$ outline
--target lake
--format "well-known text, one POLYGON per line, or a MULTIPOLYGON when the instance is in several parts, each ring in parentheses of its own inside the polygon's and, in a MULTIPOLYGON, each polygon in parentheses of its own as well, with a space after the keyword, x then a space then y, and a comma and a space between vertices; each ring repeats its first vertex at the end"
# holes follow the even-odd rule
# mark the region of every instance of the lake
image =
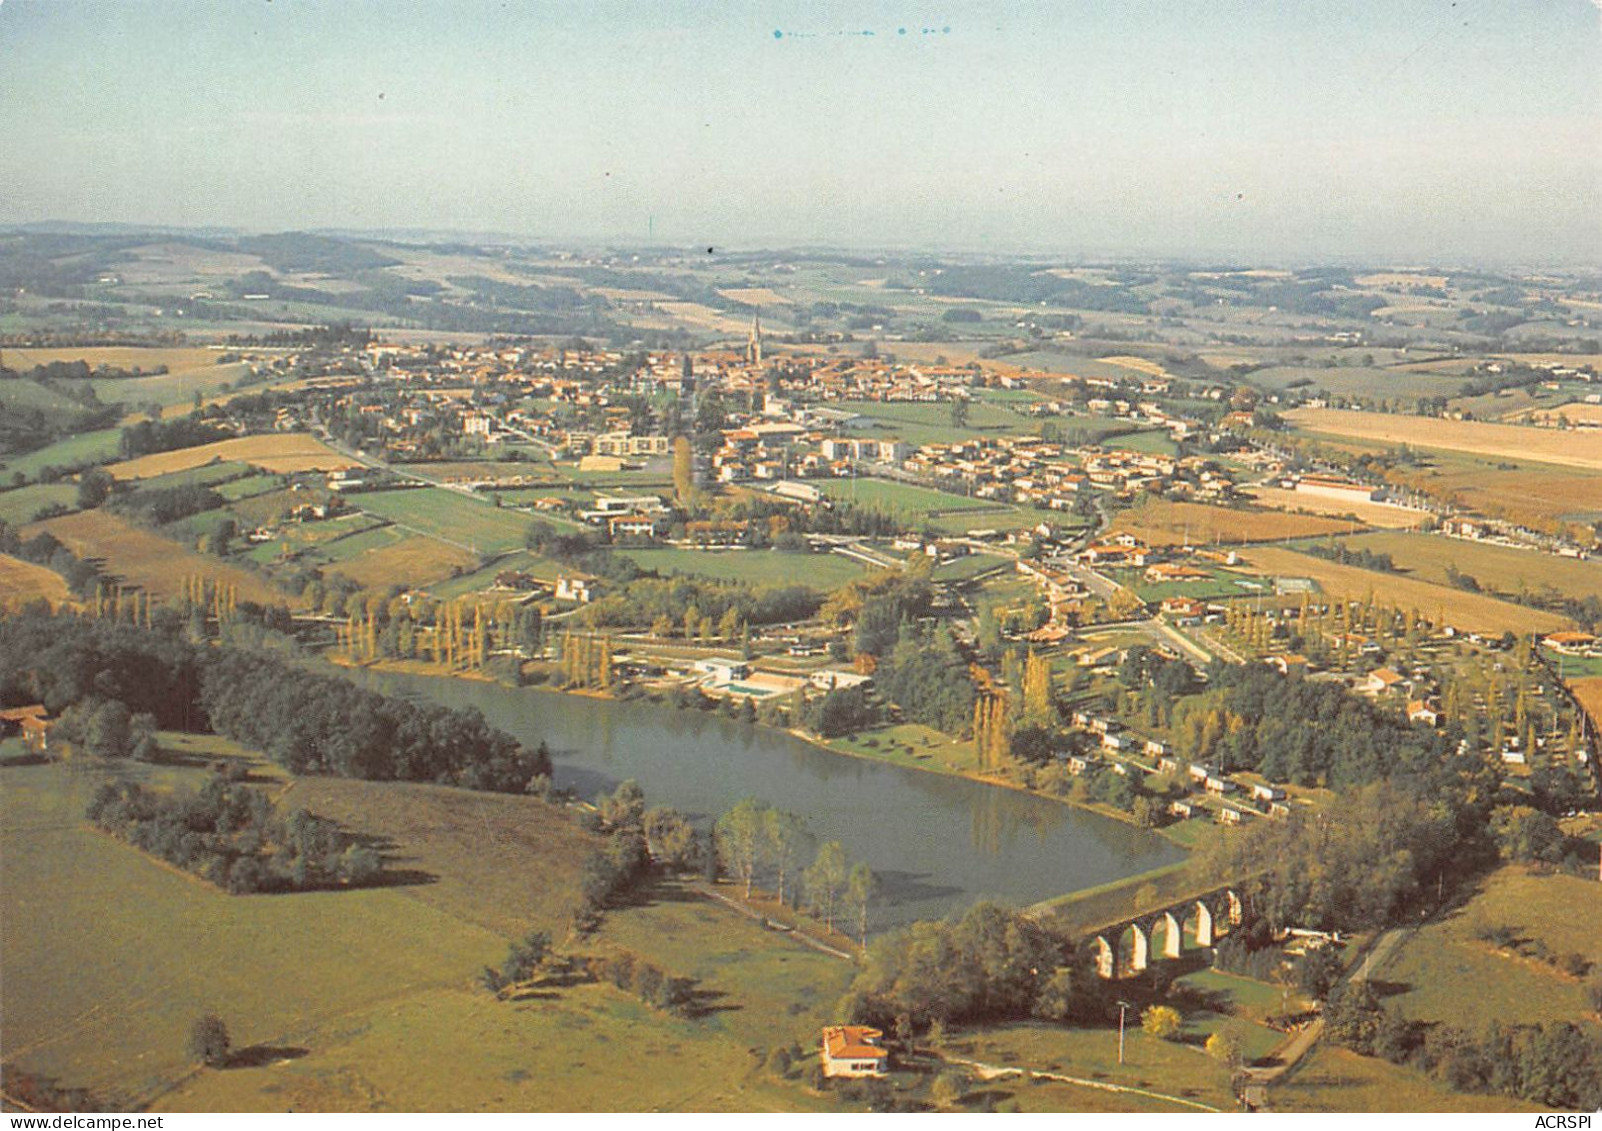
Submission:
POLYGON ((556 784, 590 798, 630 777, 639 782, 650 804, 668 805, 709 821, 748 795, 802 816, 817 841, 839 840, 853 859, 866 861, 881 878, 881 894, 872 922, 878 928, 922 918, 936 918, 986 897, 1023 905, 1132 875, 1182 859, 1185 851, 1154 833, 1040 797, 971 781, 832 753, 780 732, 704 713, 447 678, 386 673, 351 673, 358 681, 383 691, 460 708, 477 707, 488 720, 531 747, 544 740, 554 754, 556 784))

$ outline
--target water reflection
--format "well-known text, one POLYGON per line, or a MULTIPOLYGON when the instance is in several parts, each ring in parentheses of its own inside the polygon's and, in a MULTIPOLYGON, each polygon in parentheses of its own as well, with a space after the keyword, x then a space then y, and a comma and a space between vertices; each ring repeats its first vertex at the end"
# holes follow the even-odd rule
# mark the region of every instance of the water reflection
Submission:
POLYGON ((546 740, 556 760, 555 783, 590 798, 631 777, 639 781, 651 801, 709 819, 749 795, 804 816, 817 840, 839 839, 853 858, 865 860, 885 879, 875 926, 941 915, 986 896, 1024 903, 1102 883, 1181 858, 1181 849, 1153 834, 1034 796, 905 768, 832 754, 786 735, 711 714, 677 711, 642 703, 621 703, 435 677, 361 673, 362 680, 395 693, 421 696, 450 706, 479 708, 488 721, 531 745, 546 740))

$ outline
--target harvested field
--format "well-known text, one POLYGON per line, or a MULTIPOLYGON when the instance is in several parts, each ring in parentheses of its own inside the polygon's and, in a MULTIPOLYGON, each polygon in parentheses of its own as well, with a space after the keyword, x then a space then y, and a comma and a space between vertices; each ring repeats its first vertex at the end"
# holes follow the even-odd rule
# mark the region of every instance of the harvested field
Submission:
POLYGON ((657 307, 676 321, 692 326, 723 334, 744 335, 750 328, 749 320, 728 315, 696 302, 686 301, 658 302, 657 307))
POLYGON ((81 558, 103 560, 105 571, 125 583, 164 597, 177 595, 185 576, 198 575, 213 581, 237 586, 239 599, 268 604, 283 603, 285 596, 253 573, 194 551, 141 529, 104 510, 93 510, 56 518, 23 531, 26 537, 41 529, 47 530, 81 558))
POLYGON ((215 366, 221 351, 192 347, 97 347, 67 346, 46 348, 8 347, 5 352, 6 363, 10 368, 22 370, 54 362, 83 360, 92 368, 102 366, 149 373, 165 365, 171 374, 196 369, 215 366))
POLYGON ((1313 578, 1326 593, 1349 600, 1361 600, 1373 593, 1381 603, 1403 608, 1415 607, 1423 614, 1432 618, 1442 609, 1447 621, 1459 630, 1500 634, 1506 631, 1517 633, 1557 631, 1570 625, 1566 618, 1476 594, 1395 575, 1346 566, 1280 547, 1257 546, 1249 548, 1243 555, 1251 568, 1266 575, 1313 578))
POLYGON ((476 568, 479 559, 471 553, 428 536, 414 535, 388 546, 369 550, 357 556, 326 567, 328 572, 343 574, 367 588, 395 585, 423 586, 450 576, 454 570, 468 571, 476 568))
POLYGON ((1570 687, 1596 727, 1602 728, 1602 676, 1592 676, 1569 681, 1570 687))
POLYGON ((71 600, 71 595, 63 578, 52 570, 5 554, 0 554, 0 601, 8 603, 16 601, 28 601, 42 598, 54 606, 71 600))
POLYGON ((1602 404, 1592 404, 1580 402, 1571 402, 1563 405, 1539 410, 1531 414, 1542 423, 1554 424, 1561 418, 1567 419, 1570 423, 1602 424, 1602 404))
POLYGON ((311 436, 302 434, 267 434, 235 438, 205 445, 148 455, 110 465, 107 470, 118 480, 140 479, 201 466, 216 460, 239 461, 276 473, 343 469, 361 466, 358 462, 341 455, 311 436))
POLYGON ((1166 369, 1159 363, 1143 357, 1133 356, 1114 355, 1100 358, 1103 363, 1114 365, 1133 370, 1150 376, 1162 378, 1168 376, 1166 369))
MULTIPOLYGON (((1261 505, 1289 512, 1311 512, 1319 515, 1340 516, 1353 515, 1363 524, 1385 528, 1408 529, 1421 525, 1428 516, 1422 512, 1376 503, 1348 501, 1314 496, 1277 487, 1252 487, 1249 492, 1261 505)), ((1335 524, 1346 530, 1351 530, 1352 522, 1335 524)))
POLYGON ((1302 432, 1357 438, 1431 449, 1441 449, 1598 470, 1602 470, 1602 434, 1579 433, 1505 425, 1332 409, 1295 409, 1284 416, 1302 432))
POLYGON ((1423 534, 1375 533, 1344 540, 1350 547, 1390 554, 1396 565, 1418 579, 1447 584, 1448 565, 1475 578, 1483 586, 1505 593, 1517 593, 1521 589, 1536 590, 1550 584, 1568 596, 1583 597, 1591 594, 1602 598, 1602 562, 1585 561, 1526 550, 1423 534))
POLYGON ((1247 543, 1319 536, 1349 531, 1351 524, 1318 517, 1290 514, 1277 511, 1245 511, 1188 502, 1153 502, 1136 509, 1119 513, 1113 524, 1113 530, 1130 532, 1155 546, 1188 544, 1247 543))

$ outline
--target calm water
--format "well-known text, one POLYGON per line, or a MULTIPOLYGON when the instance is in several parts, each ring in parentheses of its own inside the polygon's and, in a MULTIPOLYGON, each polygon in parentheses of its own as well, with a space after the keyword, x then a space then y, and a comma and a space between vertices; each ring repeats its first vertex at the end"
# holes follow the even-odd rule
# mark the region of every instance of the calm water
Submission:
POLYGON ((543 739, 555 755, 557 784, 591 797, 630 777, 638 781, 651 804, 666 804, 698 817, 714 818, 743 797, 754 796, 804 817, 816 841, 839 840, 853 859, 866 860, 882 880, 882 895, 873 921, 879 926, 939 916, 988 896, 1023 905, 1180 860, 1183 850, 1154 834, 1047 800, 978 783, 829 753, 789 736, 716 716, 638 703, 620 703, 444 678, 390 674, 361 676, 378 689, 458 707, 478 707, 489 721, 532 747, 543 739))

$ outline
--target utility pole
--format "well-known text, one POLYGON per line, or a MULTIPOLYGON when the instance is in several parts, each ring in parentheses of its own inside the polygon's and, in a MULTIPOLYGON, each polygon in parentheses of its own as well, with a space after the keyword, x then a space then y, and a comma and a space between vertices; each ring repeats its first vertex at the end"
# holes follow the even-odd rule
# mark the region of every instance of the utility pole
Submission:
POLYGON ((1124 1065, 1125 1037, 1125 1019, 1127 1010, 1131 1007, 1127 1001, 1120 999, 1118 1003, 1119 1009, 1119 1040, 1118 1065, 1124 1065))

